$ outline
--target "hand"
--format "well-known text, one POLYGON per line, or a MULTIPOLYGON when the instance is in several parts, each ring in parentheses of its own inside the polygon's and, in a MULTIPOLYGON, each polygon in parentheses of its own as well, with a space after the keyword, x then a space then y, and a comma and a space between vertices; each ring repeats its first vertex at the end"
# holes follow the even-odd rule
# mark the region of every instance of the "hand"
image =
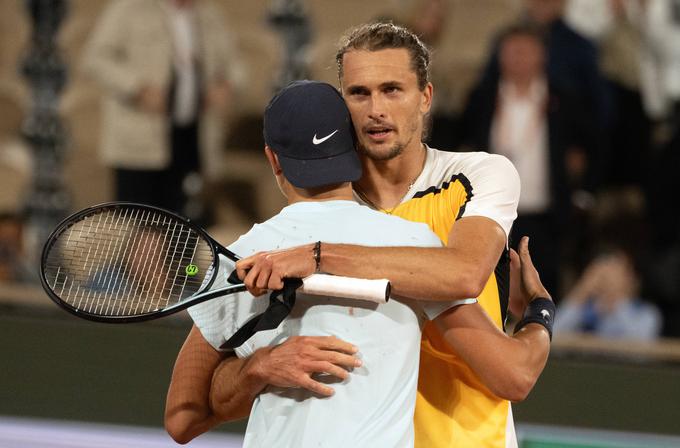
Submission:
POLYGON ((332 388, 312 379, 311 376, 316 373, 326 373, 343 380, 349 376, 348 369, 361 366, 361 360, 354 356, 357 352, 358 348, 333 336, 294 336, 277 346, 258 351, 255 355, 253 369, 267 384, 279 387, 300 387, 323 396, 331 396, 335 392, 332 388))
POLYGON ((142 87, 138 93, 136 99, 138 107, 143 111, 154 114, 161 114, 166 112, 166 92, 162 89, 156 86, 150 85, 142 87))
POLYGON ((519 254, 511 248, 510 253, 510 291, 509 308, 511 313, 518 317, 522 316, 526 307, 529 302, 538 297, 548 298, 552 298, 541 282, 539 274, 532 262, 528 246, 529 238, 525 236, 520 241, 518 248, 519 254))
POLYGON ((622 301, 626 301, 636 296, 638 288, 638 277, 631 260, 627 255, 622 252, 618 251, 603 257, 599 258, 599 281, 598 288, 590 294, 590 298, 595 299, 597 306, 603 308, 607 313, 613 311, 622 301))
POLYGON ((591 299, 601 296, 607 281, 607 273, 609 261, 607 256, 600 256, 589 263, 571 290, 566 296, 569 303, 576 304, 581 304, 591 299))
POLYGON ((263 295, 267 290, 278 290, 283 288, 283 279, 288 278, 304 278, 316 272, 316 264, 313 253, 314 243, 278 251, 266 252, 261 252, 243 259, 236 263, 237 276, 243 281, 249 292, 255 296, 263 295))

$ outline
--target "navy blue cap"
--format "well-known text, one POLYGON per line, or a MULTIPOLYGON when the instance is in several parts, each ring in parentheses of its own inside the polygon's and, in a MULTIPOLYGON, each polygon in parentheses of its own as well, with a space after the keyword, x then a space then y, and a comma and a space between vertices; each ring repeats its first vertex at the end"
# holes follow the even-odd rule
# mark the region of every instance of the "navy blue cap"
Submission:
POLYGON ((338 90, 326 83, 305 80, 292 82, 275 95, 265 109, 264 120, 264 141, 277 155, 284 175, 291 184, 300 188, 311 188, 358 180, 362 173, 361 165, 355 148, 355 135, 349 112, 338 90))

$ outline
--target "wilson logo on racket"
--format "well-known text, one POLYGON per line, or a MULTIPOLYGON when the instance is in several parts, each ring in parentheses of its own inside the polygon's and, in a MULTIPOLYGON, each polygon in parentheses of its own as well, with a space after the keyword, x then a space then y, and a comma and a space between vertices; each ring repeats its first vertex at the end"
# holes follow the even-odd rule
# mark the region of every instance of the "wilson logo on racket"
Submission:
POLYGON ((199 270, 198 266, 194 265, 195 264, 191 264, 186 267, 185 271, 188 276, 193 276, 197 274, 199 270))

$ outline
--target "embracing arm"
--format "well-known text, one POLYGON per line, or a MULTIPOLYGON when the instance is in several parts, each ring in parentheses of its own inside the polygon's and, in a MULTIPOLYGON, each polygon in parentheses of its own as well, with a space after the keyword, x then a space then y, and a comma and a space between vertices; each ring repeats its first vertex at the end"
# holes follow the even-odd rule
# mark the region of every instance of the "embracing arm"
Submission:
POLYGON ((226 356, 213 348, 194 325, 181 349, 174 367, 166 402, 165 419, 166 430, 176 442, 184 444, 220 423, 247 417, 255 398, 268 385, 283 387, 301 387, 323 396, 333 395, 333 389, 312 379, 312 373, 323 372, 344 379, 348 377, 348 368, 361 366, 361 361, 353 355, 359 350, 350 344, 333 337, 293 337, 278 346, 261 348, 245 359, 233 356, 226 356))
MULTIPOLYGON (((320 272, 367 279, 386 278, 390 280, 395 295, 423 300, 441 300, 448 301, 478 297, 496 266, 505 246, 512 221, 515 217, 520 193, 520 181, 516 170, 510 161, 503 156, 486 154, 474 156, 467 179, 474 187, 474 195, 469 196, 463 211, 461 204, 451 203, 450 213, 463 214, 450 229, 445 248, 374 247, 321 243, 320 272)), ((316 271, 312 244, 289 249, 255 254, 236 263, 238 274, 252 293, 258 294, 267 289, 279 289, 283 287, 282 279, 289 277, 304 278, 316 271)))
POLYGON ((523 401, 533 387, 544 367, 548 356, 550 344, 547 330, 539 324, 528 324, 514 336, 510 337, 497 328, 478 303, 456 307, 436 319, 435 323, 449 344, 477 375, 484 384, 498 397, 512 401, 523 401))
MULTIPOLYGON (((512 337, 508 336, 495 325, 479 304, 460 306, 449 310, 433 321, 449 344, 496 396, 512 401, 522 401, 532 389, 546 363, 550 347, 550 339, 547 329, 540 324, 532 323, 526 325, 512 337)), ((512 311, 521 317, 528 303, 537 298, 552 298, 542 284, 539 275, 532 262, 528 247, 528 240, 525 236, 519 243, 519 255, 511 249, 510 290, 510 302, 512 311)))
MULTIPOLYGON (((341 244, 322 244, 320 270, 331 274, 370 279, 387 278, 391 281, 394 295, 424 300, 452 300, 476 297, 480 294, 497 263, 505 244, 505 232, 495 221, 485 217, 475 216, 461 219, 455 224, 446 248, 388 247, 370 247, 341 244)), ((237 263, 239 276, 254 294, 269 289, 279 289, 283 287, 282 279, 289 277, 305 277, 314 273, 316 266, 313 255, 313 244, 280 251, 256 254, 237 263)))
POLYGON ((370 278, 389 278, 395 295, 424 300, 452 300, 476 297, 480 294, 494 269, 502 252, 505 242, 505 234, 498 224, 487 217, 468 217, 458 221, 450 235, 446 248, 413 248, 407 247, 377 248, 343 245, 322 245, 321 270, 332 274, 370 278))
POLYGON ((165 428, 176 442, 184 444, 222 422, 247 417, 253 399, 264 386, 251 372, 253 363, 250 358, 242 359, 220 353, 207 343, 198 329, 194 325, 181 349, 174 367, 166 402, 165 417, 165 428), (211 406, 215 392, 230 399, 223 400, 229 405, 216 409, 211 406))

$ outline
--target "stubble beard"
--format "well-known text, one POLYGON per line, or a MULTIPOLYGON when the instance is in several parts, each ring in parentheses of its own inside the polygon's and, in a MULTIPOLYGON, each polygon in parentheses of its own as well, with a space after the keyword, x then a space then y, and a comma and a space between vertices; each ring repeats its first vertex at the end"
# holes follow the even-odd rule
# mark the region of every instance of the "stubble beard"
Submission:
POLYGON ((374 150, 359 142, 357 146, 359 153, 374 161, 385 161, 393 159, 402 154, 404 150, 411 142, 415 138, 417 138, 417 132, 418 126, 415 119, 412 127, 410 130, 412 134, 410 138, 407 142, 397 142, 385 153, 374 150))
POLYGON ((358 146, 359 153, 374 161, 384 161, 393 159, 400 155, 404 151, 405 145, 401 143, 396 144, 385 153, 374 151, 366 146, 360 143, 358 146))

